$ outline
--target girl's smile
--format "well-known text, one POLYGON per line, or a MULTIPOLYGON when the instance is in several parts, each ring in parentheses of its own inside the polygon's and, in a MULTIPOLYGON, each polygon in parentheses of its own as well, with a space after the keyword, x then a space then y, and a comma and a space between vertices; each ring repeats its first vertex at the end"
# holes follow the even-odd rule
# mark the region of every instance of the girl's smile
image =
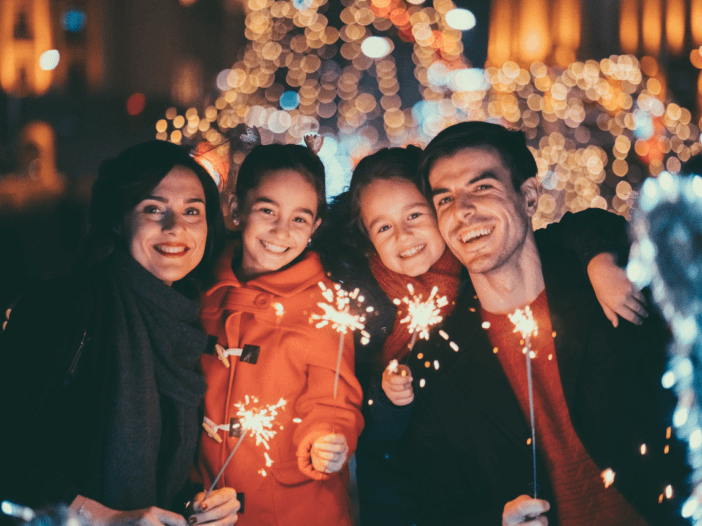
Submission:
POLYGON ((317 194, 313 185, 295 170, 280 170, 264 175, 257 186, 249 191, 239 213, 242 228, 243 250, 242 262, 236 272, 240 279, 247 280, 262 274, 279 270, 293 261, 304 251, 311 236, 321 221, 317 216, 317 194))

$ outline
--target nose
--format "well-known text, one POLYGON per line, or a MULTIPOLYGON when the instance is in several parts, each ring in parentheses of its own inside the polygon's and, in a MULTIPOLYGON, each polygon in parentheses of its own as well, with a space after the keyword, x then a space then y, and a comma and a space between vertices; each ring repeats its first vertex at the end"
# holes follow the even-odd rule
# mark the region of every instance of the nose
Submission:
POLYGON ((408 237, 412 234, 412 230, 411 226, 403 222, 398 225, 398 226, 395 231, 396 232, 396 236, 398 239, 402 239, 404 237, 408 237))
POLYGON ((271 233, 281 239, 289 236, 290 230, 290 225, 288 221, 284 218, 279 216, 272 222, 271 227, 271 233))
POLYGON ((162 225, 162 231, 175 231, 184 227, 181 224, 182 218, 172 210, 167 209, 161 221, 162 225))
POLYGON ((456 200, 456 204, 454 207, 454 213, 458 219, 464 219, 469 217, 474 214, 475 214, 476 210, 475 205, 473 201, 467 193, 461 193, 456 200))

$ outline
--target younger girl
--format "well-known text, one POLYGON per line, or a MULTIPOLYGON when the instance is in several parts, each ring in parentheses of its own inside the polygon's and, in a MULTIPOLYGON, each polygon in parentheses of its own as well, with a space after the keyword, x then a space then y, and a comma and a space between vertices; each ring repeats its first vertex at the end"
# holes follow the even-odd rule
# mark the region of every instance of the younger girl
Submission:
MULTIPOLYGON (((387 318, 395 310, 389 300, 411 296, 406 285, 411 284, 415 294, 427 299, 435 285, 448 301, 441 314, 445 317, 452 311, 457 294, 461 265, 446 247, 438 229, 433 208, 419 189, 414 176, 421 152, 418 147, 384 149, 361 160, 354 171, 349 192, 337 198, 329 223, 320 232, 317 248, 332 278, 360 288, 366 296, 374 298, 379 316, 366 324, 372 336, 370 346, 357 348, 357 371, 368 402, 363 405, 366 425, 356 453, 361 525, 404 525, 413 522, 412 502, 403 496, 402 488, 410 473, 407 460, 401 458, 402 443, 400 439, 409 420, 413 400, 412 377, 392 374, 385 370, 392 359, 405 361, 411 337, 406 324, 400 322, 406 315, 403 302, 397 309, 396 316, 387 318)), ((632 317, 632 311, 619 307, 626 302, 636 308, 635 292, 622 271, 603 252, 621 252, 626 250, 626 222, 620 217, 601 210, 589 210, 576 214, 566 214, 560 223, 551 225, 542 233, 554 242, 571 247, 586 265, 592 260, 588 270, 603 307, 614 306, 617 311, 632 317), (595 271, 598 264, 604 264, 605 270, 595 271)), ((409 360, 413 367, 417 360, 409 360)))
POLYGON ((326 277, 316 253, 305 250, 325 208, 324 166, 316 155, 303 146, 275 144, 255 147, 242 163, 236 182, 233 220, 240 225, 240 236, 228 244, 215 269, 216 284, 207 291, 203 301, 202 322, 209 334, 216 336, 222 348, 218 354, 203 356, 202 363, 208 386, 205 401, 206 432, 202 432, 199 465, 207 489, 239 440, 234 434, 240 410, 262 410, 283 400, 270 430, 276 434, 262 442, 246 435, 218 483, 218 487, 234 487, 242 504, 238 525, 264 525, 351 524, 347 492, 348 470, 342 468, 355 447, 364 423, 360 411, 362 392, 355 375, 352 337, 345 337, 336 399, 333 393, 340 335, 328 326, 317 328, 310 315, 324 313, 317 303, 326 302, 320 284, 332 289, 334 284, 326 277), (231 354, 234 349, 245 349, 241 357, 231 354))

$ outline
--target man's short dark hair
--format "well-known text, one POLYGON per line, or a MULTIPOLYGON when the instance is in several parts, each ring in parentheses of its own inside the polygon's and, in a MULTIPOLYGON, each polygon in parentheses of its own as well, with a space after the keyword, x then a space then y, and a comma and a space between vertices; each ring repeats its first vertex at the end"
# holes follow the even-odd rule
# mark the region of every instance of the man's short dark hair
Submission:
POLYGON ((481 121, 470 121, 456 124, 445 129, 436 136, 426 147, 421 157, 418 172, 423 192, 430 203, 432 202, 431 187, 429 183, 429 174, 434 164, 440 159, 452 156, 464 149, 487 147, 494 148, 498 153, 502 161, 510 172, 512 183, 516 191, 520 192, 522 184, 531 177, 536 176, 538 169, 533 155, 527 146, 525 133, 517 130, 510 130, 500 125, 481 121))

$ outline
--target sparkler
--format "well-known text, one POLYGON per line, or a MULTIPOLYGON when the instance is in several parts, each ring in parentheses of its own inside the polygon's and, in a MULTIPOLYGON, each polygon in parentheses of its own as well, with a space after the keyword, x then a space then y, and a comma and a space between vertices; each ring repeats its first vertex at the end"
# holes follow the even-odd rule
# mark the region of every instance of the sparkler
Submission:
MULTIPOLYGON (((278 408, 285 408, 286 402, 282 397, 277 403, 260 408, 254 407, 250 408, 246 407, 252 402, 257 404, 259 399, 245 395, 245 402, 236 403, 238 421, 235 425, 235 418, 229 425, 216 425, 206 417, 203 425, 208 433, 219 442, 221 441, 217 434, 218 429, 228 430, 231 436, 235 436, 235 429, 242 431, 236 444, 206 493, 204 499, 206 500, 215 487, 234 455, 245 438, 249 433, 256 438, 256 446, 263 444, 266 450, 270 449, 268 441, 277 433, 273 428, 274 421, 278 413, 278 408)), ((267 468, 271 466, 273 462, 265 451, 264 454, 267 468)), ((261 470, 261 472, 265 477, 265 470, 261 470)))
POLYGON ((394 304, 399 306, 404 302, 407 306, 407 316, 399 321, 402 323, 407 323, 409 332, 412 336, 405 364, 408 362, 414 346, 418 337, 427 340, 429 339, 429 331, 430 327, 442 321, 443 317, 440 314, 440 309, 448 304, 446 296, 437 297, 438 287, 433 287, 427 300, 422 302, 422 294, 416 295, 412 284, 408 284, 407 287, 412 298, 405 297, 401 300, 397 299, 393 300, 394 304))
MULTIPOLYGON (((371 336, 365 329, 365 314, 355 314, 351 312, 351 299, 361 304, 364 300, 363 296, 359 296, 359 288, 350 293, 341 288, 338 284, 334 285, 333 289, 326 287, 323 282, 317 283, 322 290, 322 294, 329 303, 318 302, 318 306, 322 308, 323 314, 312 314, 311 319, 320 321, 315 325, 318 329, 331 323, 331 327, 339 333, 339 343, 334 386, 334 400, 337 396, 338 383, 343 347, 344 335, 350 331, 359 330, 362 336, 361 341, 363 345, 367 344, 371 336)), ((372 307, 367 307, 366 312, 373 311, 372 307)))
POLYGON ((535 426, 533 395, 531 365, 532 351, 530 345, 531 336, 536 336, 538 333, 538 329, 532 315, 530 307, 526 305, 525 310, 517 309, 514 314, 509 314, 508 317, 515 327, 513 332, 520 332, 525 343, 524 350, 526 357, 529 402, 531 426, 531 431, 532 435, 531 439, 533 459, 533 472, 534 476, 533 489, 533 498, 537 497, 536 457, 535 426))

